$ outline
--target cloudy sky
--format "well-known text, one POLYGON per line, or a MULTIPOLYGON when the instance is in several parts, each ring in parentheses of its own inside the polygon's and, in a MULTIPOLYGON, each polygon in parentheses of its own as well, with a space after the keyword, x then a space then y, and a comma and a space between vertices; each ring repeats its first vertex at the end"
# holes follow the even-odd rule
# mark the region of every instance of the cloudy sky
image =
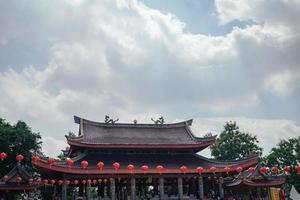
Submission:
POLYGON ((257 135, 266 154, 280 139, 300 136, 300 0, 200 0, 143 0, 104 0, 98 1, 64 0, 42 1, 20 0, 0 0, 0 116, 11 122, 21 119, 28 123, 35 131, 39 131, 43 135, 45 153, 54 157, 66 144, 64 136, 69 131, 77 132, 78 127, 73 122, 73 114, 101 122, 106 114, 125 122, 131 122, 136 119, 140 122, 150 122, 151 117, 164 116, 167 122, 194 118, 193 130, 199 137, 208 132, 217 133, 221 131, 225 122, 229 120, 236 120, 241 129, 257 135))

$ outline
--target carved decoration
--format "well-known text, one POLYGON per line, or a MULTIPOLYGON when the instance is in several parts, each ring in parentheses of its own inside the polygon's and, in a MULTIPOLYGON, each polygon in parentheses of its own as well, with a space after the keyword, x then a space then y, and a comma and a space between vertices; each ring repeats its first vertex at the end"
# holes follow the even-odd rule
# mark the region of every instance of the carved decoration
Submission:
POLYGON ((156 120, 155 121, 152 117, 151 119, 154 123, 158 125, 159 123, 160 125, 164 124, 164 119, 161 115, 161 117, 156 120))
POLYGON ((115 124, 115 122, 116 122, 120 119, 118 118, 115 120, 111 119, 107 114, 105 117, 105 123, 110 124, 108 123, 115 124))

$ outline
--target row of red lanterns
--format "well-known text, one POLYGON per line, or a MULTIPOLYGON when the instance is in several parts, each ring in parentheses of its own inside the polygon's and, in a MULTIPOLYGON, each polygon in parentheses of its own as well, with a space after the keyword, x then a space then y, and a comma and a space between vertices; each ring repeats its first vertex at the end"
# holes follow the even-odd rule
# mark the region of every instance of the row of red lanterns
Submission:
MULTIPOLYGON (((63 180, 59 180, 57 181, 54 179, 49 180, 49 181, 46 179, 41 180, 41 178, 39 178, 35 180, 36 184, 41 184, 41 183, 45 184, 45 185, 49 183, 49 184, 54 185, 56 182, 58 185, 62 185, 64 183, 63 180)), ((97 179, 99 180, 93 179, 94 180, 89 179, 87 180, 82 180, 81 183, 84 184, 93 184, 95 185, 99 183, 100 185, 103 182, 105 184, 109 181, 106 179, 97 179)), ((29 178, 28 181, 29 185, 32 185, 34 183, 34 179, 33 178, 29 178)), ((18 176, 16 178, 16 182, 19 183, 22 181, 22 178, 18 176)), ((3 181, 6 182, 7 182, 9 178, 6 174, 3 178, 3 181)), ((79 181, 78 180, 74 180, 72 183, 75 185, 78 185, 79 183, 79 181)), ((71 181, 70 180, 66 180, 66 185, 70 185, 71 183, 71 181)))
MULTIPOLYGON (((19 162, 21 162, 24 158, 25 157, 21 154, 20 154, 16 156, 16 160, 19 162)), ((1 154, 0 152, 0 157, 1 161, 2 161, 7 158, 7 154, 3 152, 1 154)))
MULTIPOLYGON (((39 163, 41 159, 37 156, 33 156, 31 161, 35 164, 39 163)), ((68 158, 66 161, 66 165, 69 167, 73 166, 74 162, 72 159, 68 158)), ((80 163, 82 167, 82 168, 86 169, 88 167, 89 163, 85 160, 80 163)), ((186 173, 188 170, 187 166, 182 165, 179 169, 182 173, 186 173)), ((112 167, 116 170, 120 169, 120 165, 117 161, 112 164, 112 167)), ((156 170, 161 174, 164 169, 163 165, 158 165, 157 167, 156 165, 156 170)), ((16 156, 16 161, 20 162, 24 159, 24 155, 20 154, 16 156)), ((97 163, 97 167, 101 170, 103 169, 105 165, 105 164, 101 161, 97 163)), ((51 166, 54 164, 55 160, 52 158, 48 158, 47 163, 47 164, 51 166)), ((205 169, 202 167, 197 167, 196 170, 199 174, 204 173, 205 169)), ((142 171, 147 172, 150 168, 146 165, 144 165, 140 167, 142 171)), ((270 170, 266 167, 261 167, 259 172, 266 173, 270 170)), ((134 165, 130 164, 127 167, 128 170, 133 173, 134 169, 135 169, 134 165)), ((235 172, 241 173, 244 169, 240 166, 239 166, 235 168, 235 172)), ((229 167, 225 167, 224 166, 223 171, 228 174, 228 173, 233 170, 229 167)), ((211 167, 210 169, 209 167, 209 172, 214 173, 218 172, 216 167, 211 167)), ((6 153, 2 152, 1 154, 0 152, 0 159, 3 160, 7 157, 6 153)), ((272 167, 270 172, 276 173, 280 170, 276 167, 272 167)), ((283 171, 288 172, 290 171, 290 167, 287 166, 283 168, 283 171)), ((294 167, 298 174, 299 172, 300 174, 300 165, 294 167)), ((246 170, 250 173, 254 171, 254 167, 251 167, 246 170)))

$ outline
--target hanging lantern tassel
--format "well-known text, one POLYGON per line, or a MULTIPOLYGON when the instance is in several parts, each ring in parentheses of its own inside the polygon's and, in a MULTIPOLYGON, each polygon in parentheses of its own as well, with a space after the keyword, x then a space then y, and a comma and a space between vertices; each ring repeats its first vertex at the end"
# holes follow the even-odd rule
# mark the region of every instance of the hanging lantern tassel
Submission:
POLYGON ((188 168, 187 167, 183 165, 183 166, 180 167, 180 171, 184 174, 188 171, 188 168))
POLYGON ((120 164, 117 162, 116 162, 112 164, 112 166, 115 170, 116 171, 120 168, 120 164))
POLYGON ((100 171, 102 171, 105 165, 104 163, 100 161, 100 162, 97 163, 97 167, 98 167, 100 171))
POLYGON ((290 170, 290 167, 289 166, 285 166, 283 169, 283 171, 287 174, 289 174, 290 170))
POLYGON ((205 171, 203 167, 198 167, 196 168, 197 174, 198 172, 201 177, 201 174, 205 171))
POLYGON ((21 154, 20 154, 16 156, 16 159, 19 164, 24 158, 25 157, 21 154))
POLYGON ((48 184, 48 180, 46 179, 44 179, 43 182, 44 185, 48 184))
POLYGON ((229 168, 231 167, 225 167, 224 170, 224 172, 228 175, 231 169, 229 168))
POLYGON ((34 180, 33 178, 29 178, 28 181, 29 185, 32 185, 34 180))
POLYGON ((256 170, 252 167, 249 167, 247 171, 249 172, 247 173, 252 173, 256 170))
POLYGON ((36 165, 40 162, 40 157, 38 156, 33 156, 32 159, 32 163, 36 165))
POLYGON ((157 165, 159 166, 156 166, 156 170, 160 173, 158 174, 162 174, 162 172, 164 169, 165 168, 161 165, 157 165))
POLYGON ((133 174, 134 169, 134 165, 130 164, 127 166, 128 171, 132 174, 133 174))
POLYGON ((210 168, 209 171, 214 174, 216 173, 217 169, 217 168, 213 166, 213 167, 210 168))
POLYGON ((9 178, 10 177, 6 175, 4 176, 3 177, 3 181, 6 182, 7 182, 9 178))
POLYGON ((240 166, 236 168, 236 171, 239 173, 241 173, 243 170, 244 169, 240 166))
POLYGON ((84 160, 84 161, 81 162, 81 164, 82 168, 86 169, 88 166, 88 162, 84 160))
POLYGON ((75 186, 78 185, 79 181, 78 180, 74 180, 74 184, 75 186))
POLYGON ((272 173, 277 173, 278 172, 278 168, 276 167, 272 167, 271 169, 272 173))
POLYGON ((145 173, 144 174, 149 170, 149 167, 146 165, 142 165, 144 166, 141 166, 141 170, 145 173))
POLYGON ((68 158, 67 157, 66 164, 70 169, 73 165, 74 163, 74 161, 72 159, 68 158))
POLYGON ((7 158, 7 154, 5 152, 1 152, 3 153, 0 153, 0 157, 1 161, 2 161, 7 158))
POLYGON ((22 180, 22 178, 18 176, 17 178, 16 176, 16 182, 19 184, 22 180))

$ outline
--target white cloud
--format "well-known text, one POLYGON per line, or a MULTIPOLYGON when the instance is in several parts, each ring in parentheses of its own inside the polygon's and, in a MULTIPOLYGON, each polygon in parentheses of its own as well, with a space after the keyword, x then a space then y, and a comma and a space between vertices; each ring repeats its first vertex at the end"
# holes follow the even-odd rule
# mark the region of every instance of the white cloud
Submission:
MULTIPOLYGON (((273 15, 260 16, 264 9, 270 9, 262 6, 261 1, 256 1, 252 4, 246 1, 237 1, 233 4, 225 1, 216 1, 217 10, 223 23, 236 19, 241 20, 252 20, 260 24, 249 25, 244 28, 234 28, 229 34, 222 36, 214 36, 185 33, 185 24, 172 14, 149 8, 137 1, 120 1, 69 2, 55 1, 51 4, 32 2, 23 5, 17 1, 11 1, 2 7, 2 16, 0 20, 3 24, 0 34, 0 41, 5 41, 5 45, 0 47, 0 51, 10 46, 17 51, 21 47, 13 44, 25 44, 29 56, 34 58, 47 57, 46 66, 23 66, 21 70, 11 68, 0 71, 0 95, 0 113, 7 119, 23 119, 46 136, 63 140, 63 135, 69 130, 78 129, 73 125, 71 116, 75 114, 101 121, 106 113, 125 121, 131 121, 135 118, 144 120, 160 113, 171 118, 202 115, 213 116, 249 115, 261 108, 262 98, 261 94, 270 90, 277 95, 296 95, 299 82, 299 56, 300 38, 296 31, 297 23, 288 23, 284 19, 277 21, 273 15), (43 49, 36 54, 30 51, 33 45, 43 49), (24 17, 24 12, 29 12, 29 18, 24 17), (32 22, 28 27, 26 21, 32 22)), ((297 16, 298 3, 291 1, 292 6, 285 7, 297 16)), ((16 54, 15 59, 20 59, 16 54)))
POLYGON ((294 30, 299 30, 299 20, 300 15, 299 11, 300 7, 300 2, 297 0, 271 0, 267 1, 261 0, 234 0, 236 1, 228 0, 215 0, 216 9, 219 15, 220 23, 226 23, 230 22, 234 20, 246 21, 251 20, 257 23, 263 23, 268 26, 285 26, 290 28, 294 30))
POLYGON ((265 86, 266 88, 271 89, 271 91, 279 96, 285 96, 291 93, 295 90, 300 88, 300 71, 295 73, 291 73, 293 72, 286 70, 288 71, 282 72, 284 73, 272 74, 267 80, 266 78, 265 86))

